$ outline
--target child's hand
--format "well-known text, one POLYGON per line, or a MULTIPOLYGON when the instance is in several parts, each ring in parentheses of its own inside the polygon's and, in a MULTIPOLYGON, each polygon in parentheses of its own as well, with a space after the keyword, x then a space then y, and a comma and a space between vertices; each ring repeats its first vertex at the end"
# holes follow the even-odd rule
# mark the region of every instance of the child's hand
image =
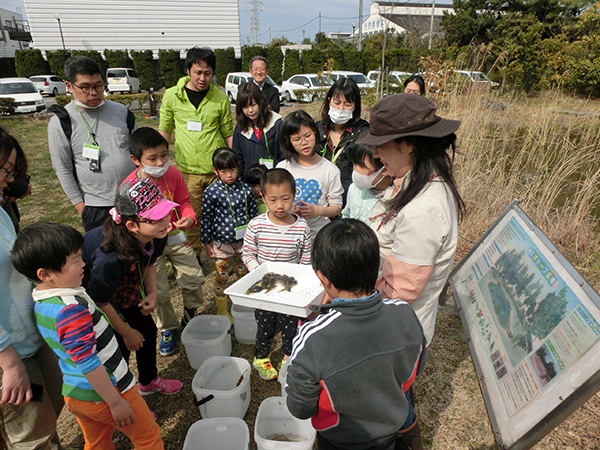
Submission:
POLYGON ((299 215, 304 218, 306 219, 314 217, 318 215, 315 208, 315 205, 311 203, 299 202, 297 209, 299 211, 299 215))
POLYGON ((135 421, 135 416, 133 411, 129 403, 125 399, 121 398, 117 403, 113 405, 109 405, 112 416, 118 428, 121 428, 132 425, 135 421))
POLYGON ((141 307, 141 311, 142 315, 146 316, 150 314, 154 310, 156 306, 157 295, 156 291, 151 293, 147 294, 145 299, 141 300, 143 301, 138 304, 139 307, 141 307))
POLYGON ((124 342, 126 346, 129 351, 136 351, 140 349, 143 345, 144 339, 141 333, 133 328, 129 327, 129 331, 126 335, 122 335, 124 342))
POLYGON ((205 248, 208 256, 213 259, 216 258, 216 253, 215 253, 213 244, 212 243, 210 244, 205 244, 205 248))
POLYGON ((194 220, 190 217, 184 217, 179 220, 173 223, 173 226, 177 229, 185 232, 186 231, 194 225, 194 220))

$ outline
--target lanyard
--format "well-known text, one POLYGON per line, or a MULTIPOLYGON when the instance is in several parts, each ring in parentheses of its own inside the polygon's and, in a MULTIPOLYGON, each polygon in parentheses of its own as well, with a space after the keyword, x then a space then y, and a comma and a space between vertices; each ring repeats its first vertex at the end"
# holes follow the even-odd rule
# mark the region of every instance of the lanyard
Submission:
POLYGON ((366 196, 366 192, 367 194, 368 189, 365 189, 364 193, 362 197, 361 203, 359 207, 358 216, 358 220, 361 220, 361 214, 364 201, 364 200, 366 196))
MULTIPOLYGON (((228 201, 232 215, 236 228, 238 227, 237 223, 230 199, 229 193, 228 190, 226 183, 223 183, 227 194, 228 201)), ((248 211, 247 198, 247 194, 243 185, 242 183, 242 189, 244 193, 245 203, 245 223, 248 223, 248 211)))
POLYGON ((263 128, 263 136, 265 140, 266 149, 269 156, 270 157, 271 157, 269 147, 268 141, 265 128, 264 130, 263 128))
MULTIPOLYGON (((336 154, 337 147, 338 148, 342 140, 343 134, 345 133, 345 129, 342 133, 338 142, 334 147, 332 142, 332 155, 331 162, 335 164, 335 162, 340 155, 344 148, 340 149, 336 154)), ((329 131, 327 135, 327 140, 325 145, 323 149, 322 156, 325 156, 330 141, 331 131, 329 131)))
MULTIPOLYGON (((165 183, 169 197, 170 201, 174 201, 174 197, 171 192, 167 182, 165 177, 164 179, 165 183)), ((174 207, 177 219, 177 220, 181 220, 181 219, 176 208, 175 209, 174 207)))
POLYGON ((146 297, 145 291, 144 282, 148 268, 150 263, 151 255, 148 256, 148 261, 144 270, 144 271, 143 275, 141 269, 139 262, 137 263, 138 271, 140 275, 140 284, 138 288, 139 291, 142 298, 143 299, 147 298, 146 297))
MULTIPOLYGON (((3 225, 16 240, 16 235, 6 223, 0 217, 0 221, 3 225)), ((10 247, 12 247, 14 243, 14 241, 11 242, 11 241, 6 238, 7 237, 2 236, 3 239, 8 243, 10 247)))
POLYGON ((99 106, 97 109, 96 115, 93 121, 91 126, 88 125, 79 108, 77 106, 77 110, 83 122, 88 133, 88 138, 86 142, 88 144, 91 137, 94 140, 92 141, 94 145, 98 145, 95 139, 95 135, 92 130, 93 129, 98 117, 99 113, 99 106))

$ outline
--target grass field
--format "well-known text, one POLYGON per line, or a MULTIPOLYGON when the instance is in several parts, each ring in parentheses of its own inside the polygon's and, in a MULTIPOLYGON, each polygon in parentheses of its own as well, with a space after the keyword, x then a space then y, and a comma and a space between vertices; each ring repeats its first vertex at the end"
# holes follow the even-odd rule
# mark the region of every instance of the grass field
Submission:
MULTIPOLYGON (((459 189, 465 200, 468 212, 460 228, 459 254, 464 255, 512 199, 519 198, 521 206, 596 289, 600 287, 600 254, 594 212, 598 211, 600 168, 600 104, 548 92, 535 98, 504 99, 471 95, 440 99, 440 115, 464 121, 457 134, 460 153, 456 159, 456 173, 459 189), (591 114, 570 114, 563 111, 583 111, 591 114)), ((494 449, 495 443, 461 323, 451 299, 439 312, 434 339, 430 347, 430 358, 424 374, 415 382, 416 406, 426 449, 494 449)), ((1 118, 0 123, 18 138, 29 159, 33 194, 19 202, 23 226, 42 220, 69 224, 82 230, 77 214, 66 198, 53 172, 47 147, 46 128, 49 117, 1 118)), ((146 396, 150 408, 157 414, 167 449, 181 449, 188 427, 200 417, 198 409, 192 405, 191 381, 194 375, 182 347, 180 351, 168 358, 159 357, 159 373, 163 376, 180 378, 185 386, 182 392, 172 397, 146 396)), ((600 398, 596 395, 536 445, 536 449, 600 448, 600 437, 597 431, 600 418, 600 398)), ((252 440, 254 419, 261 399, 280 394, 280 384, 262 381, 253 370, 251 378, 252 400, 246 417, 252 440)), ((65 446, 78 447, 84 444, 79 428, 70 413, 62 411, 59 431, 65 446)), ((214 276, 214 265, 205 258, 203 265, 207 280, 203 288, 205 298, 209 300, 214 276)), ((233 355, 251 360, 252 347, 233 340, 233 355)), ((181 295, 178 287, 172 284, 173 302, 181 308, 181 295)), ((117 434, 117 449, 132 448, 127 439, 117 434)), ((138 116, 138 125, 157 126, 157 121, 138 116)), ((300 105, 316 118, 319 105, 300 105)), ((202 313, 215 313, 214 303, 207 300, 202 313)), ((272 358, 277 364, 283 355, 279 347, 272 358)))

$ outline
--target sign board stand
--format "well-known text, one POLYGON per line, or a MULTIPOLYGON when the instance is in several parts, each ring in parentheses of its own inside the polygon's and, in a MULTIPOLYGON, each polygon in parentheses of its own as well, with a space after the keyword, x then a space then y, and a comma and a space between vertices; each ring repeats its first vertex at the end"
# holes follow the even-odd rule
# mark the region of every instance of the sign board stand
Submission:
POLYGON ((600 297, 586 281, 513 200, 510 204, 451 273, 450 278, 453 294, 465 331, 493 431, 499 448, 509 450, 521 450, 530 448, 600 389, 600 297))

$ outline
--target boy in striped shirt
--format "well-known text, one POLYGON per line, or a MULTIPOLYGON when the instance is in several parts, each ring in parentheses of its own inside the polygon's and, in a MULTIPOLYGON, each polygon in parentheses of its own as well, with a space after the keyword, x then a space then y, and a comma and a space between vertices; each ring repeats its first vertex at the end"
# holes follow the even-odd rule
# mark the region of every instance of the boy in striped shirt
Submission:
POLYGON ((12 253, 12 261, 16 270, 35 282, 37 286, 33 291, 35 321, 41 335, 58 356, 63 376, 62 392, 68 408, 76 417, 83 431, 87 449, 101 449, 114 448, 112 437, 116 427, 130 438, 136 449, 164 449, 159 429, 150 410, 135 387, 136 381, 121 353, 114 333, 107 319, 81 286, 85 266, 81 256, 83 237, 78 231, 68 226, 49 223, 37 223, 22 230, 15 241, 12 253))
MULTIPOLYGON (((262 176, 260 184, 263 197, 268 208, 267 212, 256 217, 249 222, 244 238, 242 253, 242 259, 249 271, 256 269, 259 265, 267 261, 310 264, 311 240, 309 226, 304 219, 289 212, 293 210, 296 190, 294 177, 285 169, 276 168, 268 171, 262 176)), ((278 321, 282 336, 282 346, 284 354, 283 365, 292 351, 292 342, 297 330, 298 317, 256 309, 257 332, 253 365, 258 371, 260 377, 266 380, 277 379, 278 373, 271 363, 269 356, 278 321)))

